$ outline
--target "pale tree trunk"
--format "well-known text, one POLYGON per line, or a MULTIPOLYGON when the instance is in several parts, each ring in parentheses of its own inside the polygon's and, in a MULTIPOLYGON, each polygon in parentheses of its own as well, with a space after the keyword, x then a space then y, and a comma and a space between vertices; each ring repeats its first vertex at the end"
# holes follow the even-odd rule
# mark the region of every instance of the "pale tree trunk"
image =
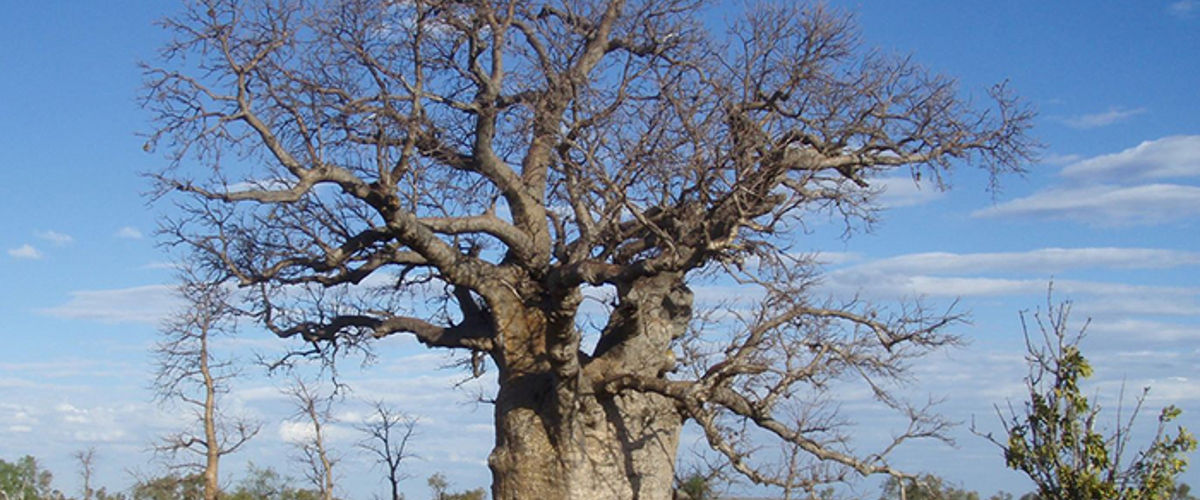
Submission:
POLYGON ((690 316, 691 294, 675 275, 636 282, 619 290, 620 304, 613 313, 593 357, 586 359, 575 380, 565 380, 552 370, 503 376, 496 406, 496 446, 489 461, 493 474, 493 497, 497 500, 568 498, 582 500, 666 500, 672 498, 675 460, 683 418, 672 401, 657 395, 626 391, 617 395, 607 394, 601 387, 603 381, 616 375, 632 373, 659 376, 674 366, 670 348, 671 340, 683 334, 690 316))
POLYGON ((203 474, 204 480, 204 500, 217 500, 219 493, 219 463, 221 452, 218 440, 216 418, 216 382, 210 370, 209 363, 208 340, 207 330, 205 328, 200 335, 200 354, 199 365, 200 373, 203 379, 205 392, 203 421, 205 441, 205 456, 206 460, 203 474))
POLYGON ((326 450, 324 429, 321 417, 317 412, 314 401, 308 408, 308 415, 313 423, 315 434, 312 444, 317 455, 316 459, 318 470, 314 471, 318 476, 317 481, 323 500, 334 500, 333 492, 334 488, 333 461, 326 450))

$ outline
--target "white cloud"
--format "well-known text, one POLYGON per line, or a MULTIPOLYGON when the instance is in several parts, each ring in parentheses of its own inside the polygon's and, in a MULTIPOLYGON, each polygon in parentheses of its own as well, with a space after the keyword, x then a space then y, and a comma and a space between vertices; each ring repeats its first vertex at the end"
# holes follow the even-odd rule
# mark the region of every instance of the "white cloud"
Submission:
POLYGON ((64 402, 56 405, 55 410, 59 412, 63 421, 68 423, 89 424, 91 420, 88 415, 89 411, 85 409, 78 408, 68 403, 64 402))
POLYGON ((73 242, 74 238, 69 235, 50 230, 48 231, 43 231, 35 232, 36 237, 49 241, 56 246, 62 246, 73 242))
POLYGON ((1053 188, 1041 191, 1032 195, 973 212, 972 217, 1038 217, 1073 220, 1100 226, 1159 224, 1200 215, 1200 187, 1172 184, 1151 184, 1129 187, 1121 187, 1105 185, 1071 188, 1053 188))
MULTIPOLYGON (((300 444, 312 441, 315 435, 315 431, 310 421, 298 421, 286 420, 279 423, 277 431, 278 440, 291 444, 300 444)), ((362 437, 360 432, 352 428, 336 424, 328 421, 322 427, 323 438, 328 443, 342 442, 347 443, 356 441, 362 437)))
POLYGON ((823 266, 834 266, 846 264, 863 260, 863 255, 856 252, 831 252, 819 252, 816 256, 816 261, 823 266))
MULTIPOLYGON (((23 378, 9 377, 0 377, 0 389, 29 389, 37 386, 31 381, 23 378)), ((4 368, 1 364, 0 368, 4 368)))
POLYGON ((56 405, 54 409, 57 413, 60 421, 57 425, 62 431, 70 432, 71 437, 77 441, 88 442, 111 442, 123 439, 128 433, 125 428, 131 423, 130 416, 135 412, 141 410, 140 406, 132 405, 78 407, 67 402, 63 402, 56 405))
POLYGON ((869 270, 850 269, 838 271, 829 274, 821 288, 826 291, 835 295, 849 298, 861 296, 870 299, 897 299, 918 297, 949 298, 1010 295, 1034 293, 1045 290, 1048 281, 1041 279, 1031 279, 1021 280, 1005 278, 973 277, 942 277, 914 274, 894 274, 869 270))
POLYGON ((1073 180, 1104 181, 1108 180, 1117 181, 1176 178, 1200 177, 1200 134, 1190 136, 1173 136, 1151 141, 1146 141, 1134 147, 1117 153, 1099 156, 1070 164, 1062 170, 1062 176, 1073 180))
POLYGON ((1077 154, 1059 154, 1051 153, 1041 158, 1038 164, 1047 165, 1066 165, 1077 162, 1081 159, 1081 156, 1077 154))
POLYGON ((73 437, 75 440, 87 443, 102 442, 114 442, 122 439, 127 435, 126 431, 122 429, 112 428, 105 429, 97 428, 87 428, 89 429, 79 430, 73 433, 73 437))
POLYGON ((869 262, 855 268, 857 272, 876 272, 922 274, 961 274, 976 275, 999 271, 1031 273, 1041 275, 1060 273, 1069 269, 1092 268, 1125 269, 1161 269, 1185 266, 1200 265, 1200 252, 1139 248, 1106 248, 1047 248, 1021 252, 959 254, 943 252, 933 252, 910 254, 869 262))
POLYGON ((1167 223, 1200 215, 1200 185, 1160 182, 1164 179, 1179 179, 1200 177, 1200 136, 1171 136, 1145 142, 1120 152, 1073 162, 1062 169, 1061 177, 1071 182, 1046 188, 1027 196, 973 212, 972 217, 996 217, 1007 216, 1074 220, 1098 226, 1144 225, 1167 223), (1139 185, 1137 181, 1161 181, 1139 185))
POLYGON ((1083 115, 1072 117, 1064 118, 1063 123, 1072 128, 1081 129, 1092 129, 1106 126, 1126 120, 1134 116, 1144 113, 1146 110, 1142 108, 1133 109, 1113 108, 1105 112, 1083 115))
POLYGON ((107 323, 133 323, 156 324, 165 316, 182 305, 180 300, 169 285, 151 285, 122 289, 91 291, 76 291, 70 293, 70 298, 65 304, 39 311, 44 314, 63 318, 96 321, 107 323))
MULTIPOLYGON (((1049 248, 1026 252, 962 254, 936 252, 905 255, 860 264, 836 270, 826 275, 822 290, 835 296, 890 300, 919 297, 950 299, 1044 294, 1052 277, 1076 269, 1122 270, 1165 269, 1200 265, 1200 252, 1130 248, 1083 248, 1069 249, 1049 248), (1014 273, 1026 274, 1028 278, 1014 277, 1014 273)), ((1160 339, 1187 338, 1196 331, 1191 327, 1175 325, 1168 330, 1165 324, 1128 324, 1129 318, 1153 316, 1192 317, 1200 316, 1200 289, 1174 286, 1148 286, 1085 280, 1054 279, 1054 290, 1064 296, 1079 298, 1080 306, 1076 308, 1081 315, 1117 321, 1112 328, 1160 326, 1160 339)))
POLYGON ((29 244, 26 244, 14 249, 9 249, 8 253, 11 257, 19 259, 24 259, 37 260, 43 258, 43 254, 38 250, 29 244))
MULTIPOLYGON (((1130 318, 1124 318, 1094 323, 1088 327, 1089 332, 1114 338, 1135 339, 1139 341, 1185 342, 1200 342, 1200 326, 1194 325, 1182 325, 1153 320, 1130 318)), ((1080 304, 1080 306, 1087 306, 1090 304, 1080 304)))
MULTIPOLYGON (((86 373, 94 374, 100 371, 99 363, 94 360, 86 360, 75 358, 61 358, 48 361, 0 362, 0 371, 9 371, 40 380, 44 380, 53 378, 70 377, 86 373)), ((0 382, 1 388, 4 382, 0 382)), ((29 383, 30 388, 34 385, 29 383)))
POLYGON ((311 440, 315 434, 313 427, 309 424, 303 422, 293 421, 281 421, 278 427, 278 438, 282 441, 290 443, 303 443, 311 440))
POLYGON ((1190 19, 1200 12, 1200 1, 1192 0, 1182 0, 1173 3, 1168 6, 1168 13, 1174 16, 1184 19, 1190 19))
POLYGON ((1162 287, 1107 284, 1092 284, 1084 282, 1071 283, 1070 288, 1061 288, 1056 281, 1055 290, 1061 289, 1070 296, 1092 295, 1085 300, 1081 300, 1075 308, 1079 315, 1086 317, 1101 318, 1105 321, 1119 321, 1134 316, 1158 316, 1191 317, 1200 315, 1200 295, 1197 291, 1175 287, 1162 287))
POLYGON ((28 427, 40 424, 38 419, 30 414, 35 411, 27 406, 15 404, 6 403, 0 405, 0 423, 16 426, 28 427))
POLYGON ((16 425, 8 427, 8 431, 14 433, 29 433, 33 431, 32 427, 23 425, 16 425))
POLYGON ((114 236, 118 238, 129 239, 143 239, 143 234, 138 229, 131 226, 124 226, 117 231, 114 236))
POLYGON ((882 191, 878 198, 878 202, 884 207, 893 208, 919 205, 929 203, 943 197, 945 193, 928 181, 917 181, 909 176, 898 176, 871 180, 872 186, 882 188, 882 191))

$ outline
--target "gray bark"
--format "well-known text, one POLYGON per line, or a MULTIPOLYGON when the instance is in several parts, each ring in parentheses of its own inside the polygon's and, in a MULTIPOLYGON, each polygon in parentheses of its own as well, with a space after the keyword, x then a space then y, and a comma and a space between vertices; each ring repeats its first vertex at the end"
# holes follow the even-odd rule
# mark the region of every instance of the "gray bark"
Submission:
POLYGON ((587 356, 575 380, 562 379, 551 370, 503 377, 496 407, 496 446, 489 460, 494 479, 492 496, 498 500, 527 498, 620 499, 671 499, 673 491, 674 469, 683 416, 675 401, 657 394, 636 392, 612 393, 605 390, 605 382, 623 375, 660 376, 675 366, 670 342, 684 334, 691 311, 692 293, 682 284, 679 275, 665 275, 628 284, 619 291, 619 303, 593 356, 587 356))

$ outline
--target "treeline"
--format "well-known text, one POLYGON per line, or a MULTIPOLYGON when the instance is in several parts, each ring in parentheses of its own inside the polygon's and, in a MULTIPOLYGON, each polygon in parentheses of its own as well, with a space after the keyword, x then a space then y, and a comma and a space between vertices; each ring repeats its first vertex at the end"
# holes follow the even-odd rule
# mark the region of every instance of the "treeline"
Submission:
MULTIPOLYGON (((1018 497, 1009 492, 1000 491, 985 498, 978 492, 967 489, 936 475, 926 474, 907 480, 890 478, 882 484, 879 500, 1045 500, 1035 491, 1027 492, 1018 497)), ((679 481, 677 498, 684 498, 688 500, 720 500, 727 497, 721 494, 722 490, 727 489, 728 485, 722 485, 713 477, 692 471, 679 481)), ((1190 485, 1183 483, 1177 483, 1163 492, 1161 497, 1146 497, 1146 500, 1200 500, 1192 494, 1190 485)), ((826 488, 813 491, 802 497, 808 500, 843 500, 835 488, 826 488)))
MULTIPOLYGON (((891 477, 884 483, 879 500, 980 500, 984 498, 978 492, 969 490, 953 484, 940 477, 932 475, 923 475, 913 481, 901 481, 891 477)), ((1149 497, 1158 500, 1200 500, 1192 494, 1190 486, 1185 483, 1178 483, 1164 493, 1163 497, 1149 497)), ((1016 498, 1013 493, 1001 491, 986 498, 988 500, 1044 500, 1037 492, 1028 492, 1016 498)))
MULTIPOLYGON (((1140 397, 1127 420, 1118 421, 1112 434, 1101 434, 1096 425, 1101 408, 1086 396, 1081 386, 1094 372, 1079 346, 1087 326, 1073 334, 1068 328, 1069 302, 1033 314, 1035 329, 1026 324, 1028 374, 1026 385, 1028 399, 1021 410, 1014 408, 1000 418, 1005 433, 999 437, 971 428, 974 433, 998 446, 1008 467, 1028 475, 1036 489, 1018 500, 1196 500, 1189 485, 1175 481, 1188 465, 1187 455, 1197 448, 1197 440, 1186 428, 1172 424, 1182 412, 1170 405, 1159 412, 1157 432, 1146 448, 1134 449, 1129 440, 1146 394, 1140 397)), ((53 475, 29 455, 11 463, 0 459, 0 500, 192 500, 217 495, 223 500, 335 500, 330 472, 334 463, 325 454, 320 428, 328 421, 330 398, 320 398, 301 382, 294 394, 302 414, 307 414, 316 434, 304 444, 301 456, 310 459, 306 480, 317 488, 296 488, 292 481, 272 469, 249 466, 246 474, 230 489, 212 487, 211 474, 167 475, 139 480, 128 492, 114 492, 92 486, 93 449, 76 454, 84 484, 79 496, 70 496, 54 487, 53 475)), ((412 455, 407 447, 417 420, 378 402, 375 417, 361 428, 369 437, 358 446, 371 453, 384 468, 391 487, 391 500, 404 500, 397 487, 407 476, 400 471, 401 462, 412 455)), ((885 482, 879 500, 981 500, 981 496, 933 475, 913 476, 894 475, 885 482)), ((721 498, 720 488, 713 486, 722 475, 693 472, 676 481, 674 498, 686 500, 713 500, 721 498)), ((452 492, 448 480, 439 473, 427 478, 432 500, 486 500, 485 489, 452 492)), ((783 499, 836 500, 835 490, 809 487, 803 491, 784 490, 783 499)), ((1014 500, 1012 493, 999 492, 986 500, 1014 500)))
MULTIPOLYGON (((184 475, 173 473, 140 479, 127 491, 111 491, 104 487, 94 488, 91 483, 90 463, 84 461, 81 466, 84 483, 79 492, 65 492, 55 487, 53 474, 42 467, 35 457, 25 456, 10 462, 0 458, 0 500, 194 500, 202 497, 204 492, 204 477, 200 473, 184 475)), ((281 474, 271 467, 260 467, 250 464, 244 476, 221 495, 222 500, 321 500, 324 494, 317 489, 294 486, 295 480, 281 474)), ((443 474, 437 473, 426 479, 430 490, 430 500, 486 500, 487 494, 484 488, 452 492, 450 483, 443 474)), ((90 450, 85 456, 94 457, 90 450)))

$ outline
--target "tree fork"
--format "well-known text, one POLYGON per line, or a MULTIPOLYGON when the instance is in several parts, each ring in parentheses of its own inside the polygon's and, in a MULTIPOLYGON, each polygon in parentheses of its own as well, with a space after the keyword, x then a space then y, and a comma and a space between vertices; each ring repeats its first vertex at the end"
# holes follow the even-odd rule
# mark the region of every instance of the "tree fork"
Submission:
MULTIPOLYGON (((548 366, 540 370, 502 373, 496 405, 496 446, 488 462, 493 472, 493 497, 499 500, 538 497, 593 499, 668 499, 672 497, 675 459, 683 418, 674 400, 652 393, 611 394, 594 389, 614 373, 636 373, 655 377, 673 368, 674 360, 670 350, 671 341, 683 335, 691 314, 692 295, 678 274, 663 274, 620 286, 619 302, 593 355, 576 378, 566 378, 548 366)), ((536 358, 545 353, 536 348, 521 355, 536 358)), ((544 318, 545 314, 538 310, 527 315, 544 318)), ((506 346, 530 346, 528 342, 506 346)), ((534 324, 549 325, 537 320, 534 324)))

